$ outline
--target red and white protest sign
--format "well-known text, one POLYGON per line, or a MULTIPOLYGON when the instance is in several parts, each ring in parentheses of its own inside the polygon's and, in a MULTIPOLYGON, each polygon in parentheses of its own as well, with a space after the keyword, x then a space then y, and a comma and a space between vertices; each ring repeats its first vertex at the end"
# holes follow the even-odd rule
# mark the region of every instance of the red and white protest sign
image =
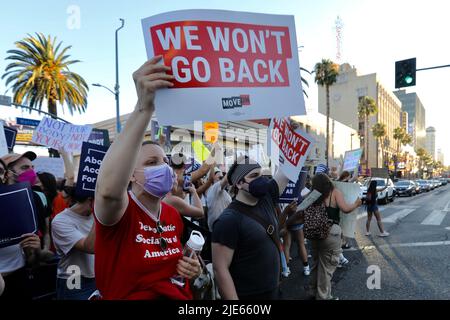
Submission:
POLYGON ((144 19, 142 23, 148 58, 158 55, 163 55, 164 64, 169 65, 175 78, 174 87, 157 93, 156 102, 158 120, 164 124, 186 124, 196 120, 211 121, 246 120, 306 114, 302 92, 295 28, 294 16, 273 15, 213 10, 186 10, 166 13, 144 19))
POLYGON ((292 181, 296 181, 315 140, 307 134, 300 130, 293 130, 289 124, 289 119, 285 118, 279 119, 272 119, 271 125, 269 129, 269 137, 271 148, 271 155, 272 163, 279 167, 286 176, 292 181))

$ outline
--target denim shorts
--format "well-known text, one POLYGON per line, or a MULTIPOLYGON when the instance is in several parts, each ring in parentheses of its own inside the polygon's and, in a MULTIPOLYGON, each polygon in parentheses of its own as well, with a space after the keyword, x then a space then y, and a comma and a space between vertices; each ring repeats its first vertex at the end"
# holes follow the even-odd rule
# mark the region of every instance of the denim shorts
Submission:
POLYGON ((298 231, 303 230, 304 226, 304 224, 295 224, 288 227, 289 232, 290 231, 298 231))

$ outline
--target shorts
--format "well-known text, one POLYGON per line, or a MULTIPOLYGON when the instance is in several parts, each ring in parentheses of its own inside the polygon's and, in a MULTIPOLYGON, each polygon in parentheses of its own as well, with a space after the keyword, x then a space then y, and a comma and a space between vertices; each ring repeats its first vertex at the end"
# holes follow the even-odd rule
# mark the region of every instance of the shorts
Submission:
POLYGON ((375 212, 379 210, 377 205, 371 205, 366 207, 367 212, 375 212))
POLYGON ((288 227, 289 232, 290 231, 298 231, 303 230, 304 226, 304 224, 295 224, 288 227))

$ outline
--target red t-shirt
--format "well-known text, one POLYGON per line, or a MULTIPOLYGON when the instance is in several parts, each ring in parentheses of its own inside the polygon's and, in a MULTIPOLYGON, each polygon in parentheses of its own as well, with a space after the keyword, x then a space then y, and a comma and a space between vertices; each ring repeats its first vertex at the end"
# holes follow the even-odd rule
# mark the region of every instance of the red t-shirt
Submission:
POLYGON ((54 199, 52 205, 52 209, 51 220, 53 220, 56 216, 57 215, 69 207, 66 202, 61 192, 58 192, 57 196, 54 199))
POLYGON ((156 230, 156 222, 148 214, 143 211, 129 194, 129 204, 121 220, 113 226, 104 226, 96 220, 95 264, 96 286, 105 300, 142 300, 164 298, 180 300, 193 299, 188 284, 183 288, 171 283, 170 278, 176 274, 176 265, 182 257, 182 249, 181 240, 183 229, 183 222, 176 209, 162 202, 160 220, 164 230, 162 234, 168 244, 167 248, 164 252, 159 245, 159 234, 156 230))

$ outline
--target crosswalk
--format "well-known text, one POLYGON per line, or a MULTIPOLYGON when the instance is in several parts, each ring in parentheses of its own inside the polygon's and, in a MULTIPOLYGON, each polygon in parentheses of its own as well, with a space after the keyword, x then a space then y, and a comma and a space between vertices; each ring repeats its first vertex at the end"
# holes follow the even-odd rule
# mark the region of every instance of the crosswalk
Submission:
MULTIPOLYGON (((379 207, 379 211, 382 212, 383 222, 389 224, 394 224, 405 219, 412 214, 418 213, 423 214, 425 213, 423 207, 416 206, 400 205, 389 205, 387 206, 379 207)), ((426 216, 420 223, 420 225, 425 226, 440 226, 445 222, 448 215, 450 217, 450 211, 447 205, 444 209, 430 209, 426 212, 426 216)), ((367 212, 362 212, 357 215, 357 219, 367 218, 367 212)), ((450 223, 450 218, 444 226, 444 227, 448 227, 450 223)))

